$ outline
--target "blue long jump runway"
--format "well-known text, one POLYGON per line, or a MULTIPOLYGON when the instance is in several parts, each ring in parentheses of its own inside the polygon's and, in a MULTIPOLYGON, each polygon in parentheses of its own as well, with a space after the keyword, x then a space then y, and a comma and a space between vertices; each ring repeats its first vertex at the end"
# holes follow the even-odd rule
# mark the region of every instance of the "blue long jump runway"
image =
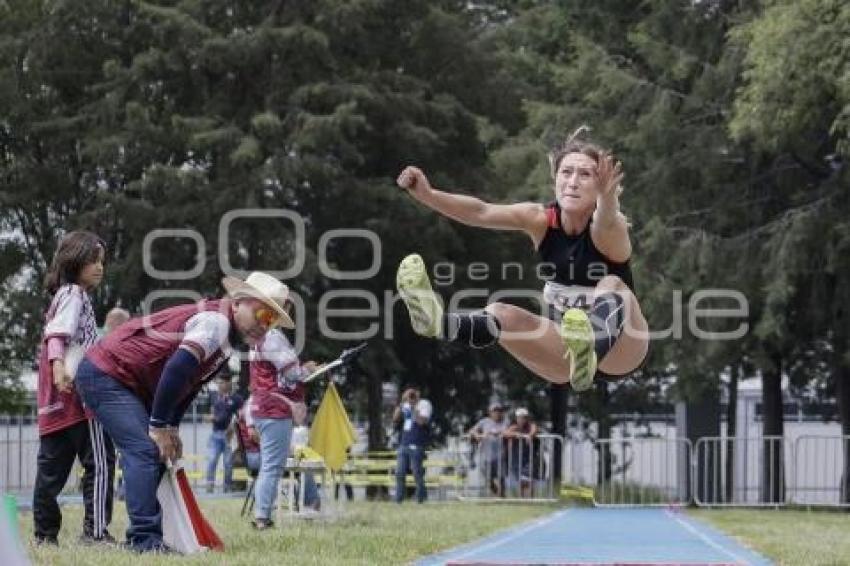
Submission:
POLYGON ((564 510, 468 544, 419 560, 416 566, 449 565, 509 565, 520 564, 600 566, 604 565, 637 566, 673 565, 678 564, 693 566, 761 566, 773 563, 703 523, 672 509, 654 509, 582 508, 564 510))

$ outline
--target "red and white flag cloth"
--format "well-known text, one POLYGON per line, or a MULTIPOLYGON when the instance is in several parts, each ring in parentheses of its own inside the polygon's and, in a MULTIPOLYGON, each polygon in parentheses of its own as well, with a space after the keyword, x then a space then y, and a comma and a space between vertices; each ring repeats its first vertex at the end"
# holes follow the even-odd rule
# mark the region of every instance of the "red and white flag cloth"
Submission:
POLYGON ((166 545, 183 554, 192 554, 210 549, 224 551, 224 544, 201 512, 182 466, 183 465, 169 465, 161 480, 157 492, 157 497, 162 510, 163 539, 166 545))

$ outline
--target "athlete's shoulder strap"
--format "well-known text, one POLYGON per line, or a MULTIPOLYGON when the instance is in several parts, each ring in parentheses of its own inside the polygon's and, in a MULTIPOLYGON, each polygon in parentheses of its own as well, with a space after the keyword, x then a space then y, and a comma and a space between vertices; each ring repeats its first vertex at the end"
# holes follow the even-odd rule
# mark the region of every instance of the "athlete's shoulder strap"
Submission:
POLYGON ((547 227, 551 229, 558 229, 561 227, 560 216, 560 208, 557 203, 553 201, 547 204, 545 208, 546 212, 547 223, 547 227))

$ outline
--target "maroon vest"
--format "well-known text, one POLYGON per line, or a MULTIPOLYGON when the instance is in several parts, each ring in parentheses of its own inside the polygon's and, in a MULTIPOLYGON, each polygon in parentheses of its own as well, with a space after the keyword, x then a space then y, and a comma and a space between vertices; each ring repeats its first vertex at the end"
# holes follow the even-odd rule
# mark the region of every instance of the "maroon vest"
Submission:
POLYGON ((250 388, 252 400, 252 418, 269 418, 284 419, 291 418, 291 410, 288 403, 280 397, 285 397, 293 402, 304 402, 306 394, 306 387, 304 383, 298 382, 289 390, 282 389, 278 384, 278 369, 269 361, 262 361, 252 360, 250 364, 250 388))
MULTIPOLYGON (((74 387, 67 391, 60 391, 53 382, 53 375, 52 366, 48 358, 47 340, 53 336, 45 334, 42 339, 38 359, 38 381, 37 398, 39 435, 44 436, 68 428, 94 416, 85 409, 74 387)), ((55 295, 45 315, 45 326, 55 316, 58 305, 55 295)), ((82 289, 76 286, 70 291, 83 293, 82 289)), ((67 337, 66 349, 74 336, 73 334, 67 337)), ((95 336, 90 336, 90 340, 94 340, 95 336)), ((89 304, 86 308, 91 309, 89 304)))
MULTIPOLYGON (((206 311, 218 311, 229 319, 233 329, 231 302, 227 299, 216 300, 205 300, 198 303, 168 308, 144 317, 134 318, 120 326, 90 349, 85 355, 95 366, 133 391, 150 410, 165 364, 182 343, 187 321, 196 314, 206 311)), ((230 354, 223 352, 220 347, 206 360, 201 363, 198 370, 182 393, 177 405, 181 405, 192 399, 206 382, 210 380, 226 362, 230 354)))
POLYGON ((61 391, 54 385, 52 368, 48 358, 46 339, 41 344, 38 363, 39 379, 37 394, 39 435, 42 436, 65 429, 85 420, 88 416, 74 387, 67 391, 61 391))

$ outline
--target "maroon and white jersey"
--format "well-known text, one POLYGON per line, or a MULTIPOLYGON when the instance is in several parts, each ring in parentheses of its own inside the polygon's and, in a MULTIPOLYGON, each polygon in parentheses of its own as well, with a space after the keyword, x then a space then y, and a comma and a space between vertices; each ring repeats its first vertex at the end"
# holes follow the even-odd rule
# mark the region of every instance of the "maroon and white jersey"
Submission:
POLYGON ((52 367, 48 355, 47 341, 53 338, 62 338, 66 348, 81 347, 85 350, 97 341, 98 337, 95 317, 90 298, 83 288, 75 284, 66 284, 59 288, 53 298, 45 316, 45 327, 40 350, 38 363, 39 373, 37 398, 39 434, 43 436, 66 428, 85 420, 87 416, 74 387, 63 393, 54 385, 52 367))
POLYGON ((251 410, 253 418, 291 418, 291 410, 288 402, 283 397, 293 402, 303 402, 305 397, 305 385, 302 380, 309 374, 301 366, 296 352, 284 334, 280 330, 274 329, 268 332, 259 344, 250 349, 250 388, 252 396, 251 410))
POLYGON ((205 383, 211 379, 226 362, 232 352, 229 337, 233 323, 231 301, 227 299, 217 300, 205 300, 195 304, 168 308, 144 317, 134 318, 120 326, 90 349, 86 357, 102 371, 123 384, 136 394, 150 411, 165 364, 181 345, 191 345, 202 353, 200 367, 178 399, 177 406, 185 406, 191 401, 205 383))

